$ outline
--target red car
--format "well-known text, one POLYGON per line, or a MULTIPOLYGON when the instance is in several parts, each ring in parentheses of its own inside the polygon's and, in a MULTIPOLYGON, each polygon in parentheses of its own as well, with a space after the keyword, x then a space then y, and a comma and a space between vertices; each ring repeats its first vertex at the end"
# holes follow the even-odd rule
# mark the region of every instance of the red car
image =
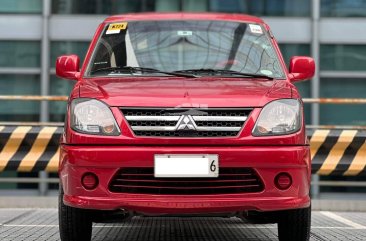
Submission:
POLYGON ((302 101, 294 82, 311 78, 315 70, 314 60, 308 57, 292 57, 288 71, 270 27, 257 17, 236 14, 186 13, 146 13, 108 17, 98 28, 85 58, 84 64, 79 70, 79 58, 74 55, 62 56, 57 59, 56 72, 59 77, 77 81, 69 98, 66 121, 61 146, 59 174, 61 180, 59 210, 61 240, 91 240, 92 222, 106 222, 123 220, 135 215, 196 215, 209 213, 237 216, 254 223, 278 223, 279 240, 309 240, 311 205, 309 194, 311 161, 309 151, 309 143, 306 137, 302 101))

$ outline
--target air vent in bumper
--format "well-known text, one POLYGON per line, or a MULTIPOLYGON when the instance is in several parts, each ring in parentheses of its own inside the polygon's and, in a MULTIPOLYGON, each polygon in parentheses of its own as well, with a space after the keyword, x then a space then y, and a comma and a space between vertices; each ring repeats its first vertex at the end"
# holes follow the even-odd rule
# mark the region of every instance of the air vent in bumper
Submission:
POLYGON ((109 191, 117 193, 152 194, 173 195, 194 195, 217 194, 229 194, 252 193, 264 191, 264 186, 260 178, 252 168, 226 168, 222 167, 218 178, 154 178, 154 168, 124 168, 119 170, 113 178, 109 185, 109 191))

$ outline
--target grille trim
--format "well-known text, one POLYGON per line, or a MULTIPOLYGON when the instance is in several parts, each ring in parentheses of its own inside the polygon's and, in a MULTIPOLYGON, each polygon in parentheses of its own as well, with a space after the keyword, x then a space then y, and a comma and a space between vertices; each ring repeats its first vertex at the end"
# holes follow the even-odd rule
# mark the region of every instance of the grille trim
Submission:
POLYGON ((252 109, 246 108, 210 108, 206 109, 188 108, 140 108, 125 107, 120 108, 132 130, 136 136, 157 137, 233 137, 238 135, 249 115, 252 109))
MULTIPOLYGON (((192 118, 196 121, 246 121, 248 117, 244 116, 231 116, 233 117, 227 116, 196 116, 192 115, 192 118)), ((125 116, 125 118, 129 121, 178 121, 180 118, 180 116, 125 116)))
POLYGON ((113 177, 109 185, 109 191, 116 193, 152 194, 173 195, 198 195, 221 194, 230 194, 253 193, 264 191, 264 184, 256 172, 251 168, 231 168, 221 167, 220 170, 219 177, 215 178, 154 178, 154 168, 121 168, 113 177))
MULTIPOLYGON (((178 127, 178 123, 176 126, 156 126, 152 127, 148 126, 131 126, 131 128, 135 131, 176 131, 178 127)), ((198 127, 199 126, 195 127, 195 130, 200 131, 240 131, 241 127, 212 127, 208 126, 198 127)))

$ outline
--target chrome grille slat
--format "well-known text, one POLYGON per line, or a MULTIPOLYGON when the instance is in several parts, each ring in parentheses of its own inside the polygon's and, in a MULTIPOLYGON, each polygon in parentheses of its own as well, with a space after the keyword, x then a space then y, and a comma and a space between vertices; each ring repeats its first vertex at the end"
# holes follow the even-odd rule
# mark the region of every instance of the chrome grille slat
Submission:
POLYGON ((246 116, 232 116, 234 117, 228 116, 192 116, 192 118, 196 121, 237 121, 239 122, 248 120, 246 116))
POLYGON ((131 126, 131 128, 135 131, 174 131, 176 130, 176 126, 171 127, 165 126, 131 126))
POLYGON ((129 121, 178 121, 180 118, 180 116, 125 116, 125 118, 129 121))
POLYGON ((121 108, 122 113, 136 136, 167 137, 233 137, 238 135, 249 115, 252 109, 244 108, 230 108, 226 109, 222 108, 209 108, 205 109, 199 108, 143 108, 121 108))
POLYGON ((241 127, 219 127, 203 126, 199 126, 195 129, 197 129, 197 131, 222 131, 226 132, 227 130, 227 132, 234 131, 240 131, 241 127))

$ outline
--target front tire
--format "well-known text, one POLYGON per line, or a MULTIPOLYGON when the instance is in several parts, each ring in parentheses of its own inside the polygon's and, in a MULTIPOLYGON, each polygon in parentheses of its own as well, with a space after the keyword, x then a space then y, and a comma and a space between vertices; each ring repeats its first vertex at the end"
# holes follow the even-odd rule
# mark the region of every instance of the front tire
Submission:
POLYGON ((311 217, 311 207, 308 208, 291 210, 281 212, 280 219, 278 223, 278 231, 279 241, 309 241, 310 237, 311 217))
POLYGON ((59 194, 59 206, 58 204, 59 212, 59 228, 61 241, 90 241, 92 232, 92 223, 91 214, 89 210, 80 209, 67 206, 63 202, 63 194, 62 187, 60 187, 59 194))

